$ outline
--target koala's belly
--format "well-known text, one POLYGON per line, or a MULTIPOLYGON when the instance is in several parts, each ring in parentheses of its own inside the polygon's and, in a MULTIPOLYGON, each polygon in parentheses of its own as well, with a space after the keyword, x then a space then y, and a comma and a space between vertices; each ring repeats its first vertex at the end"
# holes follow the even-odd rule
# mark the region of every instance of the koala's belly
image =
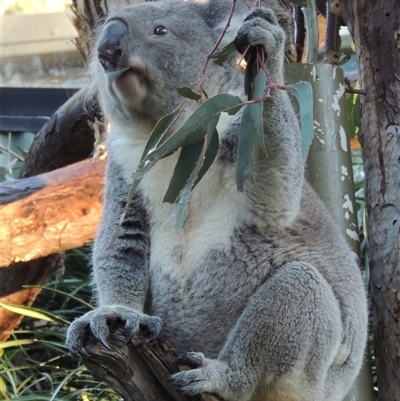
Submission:
POLYGON ((256 224, 244 224, 231 230, 230 234, 217 231, 219 227, 210 221, 203 224, 198 230, 176 233, 160 229, 151 235, 150 268, 150 288, 146 312, 161 317, 164 323, 162 335, 177 348, 178 352, 200 351, 211 357, 217 356, 223 345, 228 334, 239 318, 249 299, 273 271, 292 261, 302 261, 312 264, 324 275, 326 270, 332 270, 332 266, 336 266, 334 275, 341 276, 341 258, 330 255, 328 263, 327 258, 330 251, 326 246, 320 234, 309 224, 298 224, 278 234, 269 233, 258 228, 256 224), (205 230, 210 236, 202 236, 205 230), (224 242, 217 241, 224 237, 224 242))
POLYGON ((165 263, 158 263, 151 266, 148 312, 163 319, 163 328, 162 335, 177 348, 178 352, 193 351, 201 351, 210 357, 216 357, 226 339, 227 335, 239 317, 247 303, 249 298, 265 278, 268 269, 259 269, 246 259, 240 260, 231 251, 214 249, 206 252, 189 266, 182 266, 178 260, 173 260, 174 257, 179 258, 179 249, 170 249, 175 256, 165 263))
POLYGON ((217 240, 227 234, 218 233, 217 226, 207 221, 197 232, 178 233, 159 231, 151 235, 150 268, 150 287, 146 313, 161 317, 163 321, 163 337, 173 344, 179 352, 192 351, 200 351, 211 357, 217 356, 228 334, 237 321, 252 295, 274 269, 295 257, 296 243, 291 239, 277 238, 262 232, 254 225, 243 225, 232 230, 225 243, 217 240), (209 236, 200 236, 203 231, 209 232, 209 236))

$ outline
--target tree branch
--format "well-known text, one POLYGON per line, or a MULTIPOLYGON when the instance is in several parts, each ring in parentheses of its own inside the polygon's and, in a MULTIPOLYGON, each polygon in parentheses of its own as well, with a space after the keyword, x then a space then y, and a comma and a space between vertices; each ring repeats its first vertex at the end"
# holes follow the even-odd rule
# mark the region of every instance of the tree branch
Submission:
POLYGON ((0 256, 0 266, 4 267, 17 262, 25 262, 41 257, 81 246, 93 240, 99 222, 102 209, 102 196, 103 178, 105 162, 101 161, 94 163, 89 159, 52 172, 16 181, 3 183, 0 189, 0 212, 2 219, 2 224, 0 237, 2 244, 2 252, 0 256))
POLYGON ((111 349, 107 349, 99 340, 92 336, 88 340, 85 346, 85 351, 89 354, 83 357, 83 361, 96 380, 102 381, 109 385, 119 395, 126 401, 222 401, 219 397, 209 394, 202 394, 198 396, 190 397, 177 392, 174 387, 166 382, 170 375, 180 371, 180 367, 174 363, 177 353, 171 345, 161 338, 152 344, 147 343, 144 337, 133 340, 127 344, 126 343, 123 327, 110 327, 111 334, 108 340, 111 349))

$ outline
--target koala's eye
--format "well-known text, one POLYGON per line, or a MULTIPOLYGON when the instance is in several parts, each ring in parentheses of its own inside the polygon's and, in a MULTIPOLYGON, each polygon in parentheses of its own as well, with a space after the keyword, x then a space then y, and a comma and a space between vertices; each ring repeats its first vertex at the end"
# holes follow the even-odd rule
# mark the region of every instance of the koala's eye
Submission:
POLYGON ((166 34, 167 32, 167 28, 163 26, 158 26, 154 29, 153 34, 157 36, 162 36, 166 34))

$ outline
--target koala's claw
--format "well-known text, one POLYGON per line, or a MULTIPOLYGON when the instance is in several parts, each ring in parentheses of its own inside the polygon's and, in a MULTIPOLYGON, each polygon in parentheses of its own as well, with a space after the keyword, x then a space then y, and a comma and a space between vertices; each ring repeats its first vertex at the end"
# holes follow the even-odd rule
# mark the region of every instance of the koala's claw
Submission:
POLYGON ((228 369, 229 369, 226 363, 216 360, 207 358, 200 352, 188 352, 177 357, 175 361, 180 365, 186 365, 192 368, 191 370, 187 370, 176 373, 169 378, 166 382, 173 384, 178 392, 181 392, 191 396, 204 392, 214 393, 219 395, 224 398, 224 390, 228 369))
POLYGON ((81 343, 77 343, 73 346, 66 344, 69 352, 73 355, 76 356, 82 356, 89 357, 89 355, 84 348, 83 343, 79 342, 81 343))
POLYGON ((81 318, 74 321, 68 329, 66 341, 66 345, 69 351, 72 355, 79 356, 88 356, 88 355, 84 348, 84 345, 89 335, 89 320, 85 317, 86 315, 81 318))
POLYGON ((86 314, 72 323, 67 332, 66 344, 70 352, 75 355, 88 356, 84 349, 84 345, 88 338, 91 332, 107 349, 112 350, 108 340, 110 335, 109 326, 114 324, 119 321, 125 324, 126 343, 130 342, 134 336, 138 336, 140 329, 145 329, 148 333, 147 337, 149 342, 155 341, 161 332, 162 320, 158 317, 149 316, 125 306, 117 305, 103 306, 86 314))
POLYGON ((203 354, 202 353, 194 352, 187 352, 189 353, 182 354, 178 356, 175 360, 175 363, 179 365, 184 365, 188 366, 192 369, 195 369, 204 366, 205 362, 205 358, 203 354))
POLYGON ((105 348, 106 348, 111 351, 112 351, 112 349, 108 342, 107 343, 107 339, 103 336, 101 334, 98 338, 105 348))
POLYGON ((162 322, 160 318, 155 318, 153 319, 158 319, 153 321, 151 326, 149 325, 147 325, 148 328, 151 333, 151 335, 149 339, 149 342, 150 344, 157 340, 157 339, 160 335, 162 322))

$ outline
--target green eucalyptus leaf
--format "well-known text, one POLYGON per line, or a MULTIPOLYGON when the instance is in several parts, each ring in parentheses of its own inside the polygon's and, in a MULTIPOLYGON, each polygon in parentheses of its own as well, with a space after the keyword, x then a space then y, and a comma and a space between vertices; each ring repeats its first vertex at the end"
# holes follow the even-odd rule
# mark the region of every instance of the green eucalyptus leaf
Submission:
POLYGON ((233 52, 236 52, 235 42, 233 39, 233 41, 229 43, 220 50, 220 51, 213 54, 212 58, 217 65, 223 66, 223 64, 233 52))
POLYGON ((254 77, 253 70, 254 64, 256 60, 257 56, 257 52, 256 52, 255 48, 251 48, 250 50, 249 48, 249 55, 247 59, 247 63, 246 68, 244 74, 244 87, 245 93, 249 100, 253 99, 252 98, 253 86, 253 81, 254 77))
POLYGON ((306 52, 306 63, 316 63, 318 58, 318 41, 319 35, 316 11, 315 0, 307 0, 305 4, 301 6, 305 7, 302 9, 304 17, 306 32, 306 41, 307 45, 306 52))
POLYGON ((312 86, 309 82, 301 81, 295 84, 290 86, 288 90, 296 99, 298 103, 299 107, 300 121, 301 125, 302 139, 302 151, 303 159, 306 160, 309 148, 311 144, 313 137, 313 99, 312 86))
MULTIPOLYGON (((171 125, 177 116, 175 112, 162 118, 157 124, 145 148, 142 159, 137 170, 132 174, 133 182, 129 191, 127 203, 131 202, 141 180, 153 167, 159 160, 173 153, 182 147, 201 141, 207 133, 208 125, 210 121, 214 121, 222 112, 226 112, 230 115, 234 115, 245 105, 239 97, 224 93, 221 93, 209 99, 200 105, 184 124, 174 133, 168 139, 161 143, 171 125)), ((169 200, 173 195, 168 195, 169 200)), ((198 174, 193 178, 196 180, 198 174)), ((122 215, 121 222, 125 215, 122 215)))
POLYGON ((205 153, 204 158, 203 164, 198 174, 197 181, 196 179, 195 186, 198 183, 211 166, 213 162, 217 155, 219 148, 219 139, 218 132, 216 128, 219 119, 219 115, 213 118, 209 123, 207 129, 207 136, 206 134, 207 142, 207 148, 205 153))
POLYGON ((361 124, 360 115, 360 96, 357 94, 352 94, 346 101, 347 106, 348 122, 349 134, 350 138, 354 138, 359 132, 361 124))
MULTIPOLYGON (((261 147, 266 154, 264 139, 263 128, 263 102, 248 104, 245 108, 242 117, 238 140, 238 159, 236 172, 237 186, 239 193, 243 191, 245 181, 249 179, 253 181, 253 170, 252 153, 255 146, 261 147)), ((261 98, 264 94, 266 86, 266 80, 264 72, 260 71, 253 80, 250 98, 256 99, 261 98)))
POLYGON ((179 87, 181 88, 177 88, 178 93, 182 95, 184 97, 193 100, 197 101, 201 99, 201 95, 195 92, 189 87, 179 87))
POLYGON ((156 162, 154 160, 153 162, 149 162, 141 166, 132 174, 133 182, 129 191, 128 196, 127 204, 128 206, 131 202, 136 192, 138 186, 141 180, 154 166, 156 162))
MULTIPOLYGON (((179 115, 180 111, 176 109, 175 111, 163 117, 158 121, 151 134, 147 142, 144 150, 142 155, 141 162, 145 159, 149 152, 153 150, 162 142, 163 138, 167 135, 168 131, 176 119, 179 115)), ((127 205, 131 203, 136 192, 138 186, 141 180, 144 176, 154 165, 154 163, 141 163, 136 171, 132 174, 133 182, 131 186, 128 194, 127 205)), ((125 212, 121 218, 120 225, 125 216, 125 212)))
POLYGON ((167 192, 164 198, 164 202, 174 203, 178 198, 181 191, 188 181, 195 167, 200 163, 200 168, 195 182, 191 187, 192 190, 197 184, 209 168, 214 160, 218 151, 219 143, 218 134, 216 127, 219 119, 219 115, 215 115, 208 123, 204 140, 182 147, 181 153, 178 160, 167 192))
POLYGON ((359 135, 361 128, 361 96, 359 95, 357 95, 354 106, 354 123, 357 128, 357 132, 356 130, 357 135, 359 135))
POLYGON ((189 212, 189 204, 191 192, 196 182, 197 177, 200 170, 203 164, 203 158, 204 157, 200 156, 186 183, 180 192, 177 200, 175 206, 173 213, 172 218, 176 218, 176 222, 175 227, 178 229, 182 228, 188 216, 189 212))
POLYGON ((238 157, 237 162, 236 175, 237 187, 239 192, 243 192, 244 184, 247 179, 253 180, 253 165, 252 158, 253 142, 251 133, 252 125, 251 116, 252 110, 250 106, 254 105, 247 105, 244 110, 242 116, 241 125, 238 137, 238 157))
POLYGON ((146 144, 142 157, 142 159, 152 150, 157 147, 157 146, 168 131, 171 126, 176 118, 178 116, 179 112, 175 110, 174 112, 163 117, 158 121, 151 134, 146 144))
POLYGON ((0 182, 3 181, 5 181, 7 177, 7 169, 5 167, 1 166, 0 167, 0 182))
POLYGON ((235 114, 245 105, 239 97, 224 93, 221 93, 209 99, 200 105, 186 122, 172 135, 162 144, 159 147, 148 154, 141 164, 150 161, 156 161, 184 146, 202 140, 206 134, 208 122, 215 116, 220 114, 222 112, 226 112, 231 115, 235 114))
POLYGON ((182 228, 189 214, 189 203, 191 194, 193 189, 204 175, 211 165, 217 154, 219 146, 218 132, 217 132, 216 127, 219 119, 219 115, 215 115, 209 122, 207 128, 207 132, 204 141, 200 142, 202 146, 200 154, 194 167, 186 183, 180 192, 173 213, 173 218, 176 218, 176 222, 175 227, 178 229, 182 228))
MULTIPOLYGON (((265 152, 265 147, 263 129, 263 102, 247 105, 250 109, 250 131, 249 131, 255 145, 260 146, 265 152)), ((260 71, 257 75, 254 80, 253 97, 255 100, 261 98, 264 94, 266 87, 266 78, 264 72, 260 71)))
POLYGON ((181 152, 176 165, 174 171, 172 178, 164 198, 163 201, 164 202, 174 203, 177 199, 181 191, 189 179, 191 174, 195 167, 202 152, 204 144, 204 139, 195 143, 189 144, 182 147, 181 152))

